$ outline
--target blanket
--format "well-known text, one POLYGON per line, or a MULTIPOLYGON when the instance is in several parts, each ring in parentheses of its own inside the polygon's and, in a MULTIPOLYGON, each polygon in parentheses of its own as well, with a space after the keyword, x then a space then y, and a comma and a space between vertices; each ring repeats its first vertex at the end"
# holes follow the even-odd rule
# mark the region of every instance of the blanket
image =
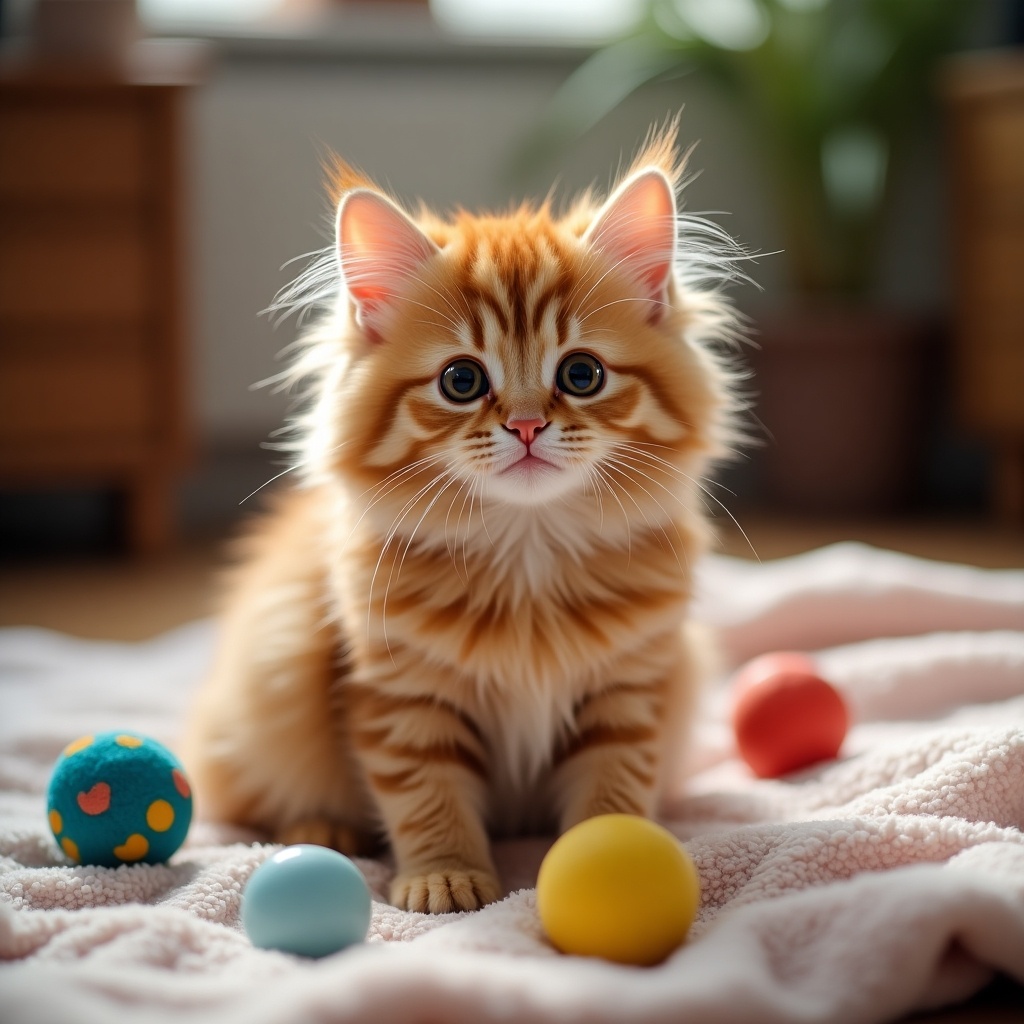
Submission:
POLYGON ((685 944, 660 966, 640 969, 560 955, 546 942, 536 912, 533 882, 550 839, 506 840, 495 849, 506 898, 475 913, 432 916, 397 910, 383 901, 391 868, 385 861, 359 860, 375 901, 366 943, 315 962, 252 947, 239 924, 241 895, 249 875, 277 848, 242 830, 199 822, 169 864, 109 868, 70 865, 48 833, 43 796, 53 762, 67 741, 89 731, 130 728, 173 744, 190 696, 212 653, 217 624, 202 620, 140 645, 88 642, 33 628, 0 630, 0 1018, 7 1022, 172 1024, 192 1015, 226 1024, 282 1024, 286 1022, 663 1022, 879 1022, 964 999, 1001 971, 1024 984, 1024 572, 983 570, 928 562, 849 543, 766 564, 710 557, 701 570, 696 615, 720 633, 728 668, 771 648, 816 650, 824 673, 846 697, 854 722, 839 759, 780 780, 756 780, 737 757, 728 721, 728 672, 709 690, 692 745, 692 775, 668 793, 661 820, 685 843, 698 868, 702 890, 700 910, 685 944))

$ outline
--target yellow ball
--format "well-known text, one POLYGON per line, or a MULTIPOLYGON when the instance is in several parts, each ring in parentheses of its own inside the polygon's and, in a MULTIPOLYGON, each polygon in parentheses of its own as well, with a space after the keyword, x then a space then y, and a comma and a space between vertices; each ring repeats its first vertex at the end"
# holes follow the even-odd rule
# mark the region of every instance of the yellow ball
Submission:
POLYGON ((623 814, 610 814, 591 818, 571 828, 554 844, 541 865, 537 883, 537 903, 541 922, 552 944, 564 954, 599 957, 624 964, 646 966, 659 963, 683 942, 700 903, 699 879, 692 860, 678 840, 664 828, 644 818, 623 814))

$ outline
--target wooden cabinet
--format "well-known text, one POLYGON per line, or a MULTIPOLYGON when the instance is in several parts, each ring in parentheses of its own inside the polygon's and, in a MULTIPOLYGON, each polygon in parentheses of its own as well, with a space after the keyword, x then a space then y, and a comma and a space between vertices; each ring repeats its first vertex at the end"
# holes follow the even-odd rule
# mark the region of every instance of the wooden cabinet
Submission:
POLYGON ((127 495, 126 538, 133 549, 143 552, 164 546, 172 533, 174 484, 187 456, 189 432, 186 393, 182 167, 184 102, 202 64, 198 51, 150 44, 140 47, 132 64, 114 68, 48 66, 10 59, 0 63, 0 484, 10 489, 73 483, 113 485, 127 495))
POLYGON ((960 414, 967 427, 993 444, 996 459, 992 502, 1001 518, 1024 525, 1024 51, 960 57, 949 66, 944 82, 950 124, 953 218, 953 282, 956 311, 956 334, 954 375, 960 414))

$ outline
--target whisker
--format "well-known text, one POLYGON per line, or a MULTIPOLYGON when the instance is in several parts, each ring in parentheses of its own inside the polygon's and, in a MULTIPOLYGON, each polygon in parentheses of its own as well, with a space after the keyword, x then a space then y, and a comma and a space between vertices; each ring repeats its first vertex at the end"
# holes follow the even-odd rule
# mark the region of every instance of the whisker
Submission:
POLYGON ((619 506, 623 516, 623 521, 626 528, 627 550, 627 570, 631 562, 632 547, 631 534, 630 519, 615 490, 614 483, 601 466, 595 464, 593 467, 594 471, 598 474, 598 478, 603 481, 609 492, 619 506))
POLYGON ((343 547, 347 545, 352 536, 363 520, 375 507, 402 484, 402 478, 424 471, 441 460, 443 456, 433 455, 418 460, 390 474, 379 483, 363 491, 360 498, 373 491, 373 499, 366 506, 352 527, 348 535, 343 543, 343 547))
MULTIPOLYGON (((469 503, 466 530, 463 536, 462 548, 463 568, 468 582, 469 576, 467 546, 472 527, 472 518, 474 505, 477 491, 480 486, 480 478, 475 478, 472 482, 468 496, 469 503)), ((464 510, 460 509, 459 521, 461 524, 462 511, 464 510)))
MULTIPOLYGON (((634 450, 634 454, 648 460, 654 460, 656 464, 649 467, 664 473, 674 475, 679 481, 691 486, 695 483, 693 479, 670 463, 656 459, 648 453, 634 450)), ((713 515, 712 507, 702 493, 699 498, 705 511, 713 515)), ((628 445, 620 445, 621 448, 628 448, 628 445)))
POLYGON ((674 309, 673 304, 652 298, 643 296, 629 296, 607 302, 587 312, 585 316, 581 318, 579 322, 582 327, 590 318, 605 309, 618 304, 630 302, 637 302, 660 306, 670 309, 674 309))
MULTIPOLYGON (((464 568, 466 572, 465 578, 458 572, 457 553, 456 549, 459 541, 463 514, 465 513, 467 504, 471 499, 475 483, 474 479, 467 479, 454 497, 449 510, 449 514, 460 494, 463 495, 455 525, 454 543, 449 546, 447 528, 448 519, 446 515, 445 536, 446 546, 452 560, 453 568, 461 580, 468 585, 468 568, 465 563, 465 534, 463 541, 464 568)), ((470 524, 467 521, 467 532, 470 524)))
POLYGON ((451 327, 457 330, 461 326, 459 322, 451 316, 440 310, 430 305, 408 297, 404 297, 402 301, 421 307, 441 317, 448 322, 451 327))
POLYGON ((492 548, 496 547, 487 526, 485 512, 482 485, 479 491, 479 498, 481 521, 485 535, 492 548))
MULTIPOLYGON (((395 518, 381 546, 380 553, 376 562, 368 590, 367 629, 367 637, 371 635, 371 620, 375 582, 383 560, 401 525, 415 506, 417 502, 438 480, 440 476, 435 476, 409 499, 395 518)), ((385 625, 385 642, 387 646, 385 625)))
POLYGON ((474 578, 470 569, 471 558, 475 569, 478 565, 478 549, 472 542, 477 539, 478 530, 474 522, 475 507, 482 488, 481 480, 475 479, 471 484, 464 505, 460 507, 459 522, 462 536, 461 545, 461 557, 463 573, 468 581, 474 578), (465 524, 462 525, 463 512, 465 516, 465 524))
MULTIPOLYGON (((443 301, 447 302, 450 309, 453 307, 451 295, 432 285, 426 282, 420 281, 423 284, 443 301)), ((432 311, 446 317, 453 326, 457 328, 459 324, 458 320, 448 316, 440 310, 435 309, 432 311)))
MULTIPOLYGON (((379 255, 367 255, 367 256, 350 260, 348 265, 351 269, 347 277, 348 283, 358 282, 362 265, 367 264, 376 266, 379 260, 379 255)), ((443 318, 455 329, 459 326, 458 321, 452 316, 442 310, 420 301, 404 295, 402 300, 421 307, 443 318)), ((417 283, 431 291, 450 306, 451 302, 451 297, 436 287, 418 278, 417 283)), ((384 255, 389 255, 385 250, 384 255)))
POLYGON ((595 290, 605 281, 608 276, 612 274, 620 267, 624 264, 628 263, 634 258, 632 254, 628 254, 609 266, 598 278, 583 297, 574 303, 577 308, 582 308, 595 290))
POLYGON ((297 261, 306 258, 308 262, 306 268, 291 282, 279 290, 269 306, 263 310, 261 315, 279 314, 273 321, 275 327, 280 326, 290 315, 298 314, 298 323, 302 323, 311 312, 337 296, 340 283, 340 276, 335 247, 331 245, 296 257, 283 265, 282 269, 297 261))
MULTIPOLYGON (((635 454, 660 462, 683 480, 698 488, 723 510, 739 531, 756 559, 760 564, 761 559, 746 532, 733 514, 724 503, 699 480, 687 474, 682 470, 648 453, 634 449, 635 454)), ((620 444, 620 447, 628 447, 620 444)))
POLYGON ((302 464, 297 462, 296 464, 288 467, 273 476, 262 484, 241 500, 238 504, 240 506, 262 490, 282 477, 300 468, 302 464))
MULTIPOLYGON (((273 476, 258 487, 245 497, 239 501, 238 506, 242 505, 256 494, 279 479, 291 472, 295 471, 304 467, 307 464, 299 460, 273 476)), ((349 442, 346 441, 332 447, 327 454, 332 454, 337 451, 346 446, 349 442)), ((271 447, 264 442, 261 447, 271 447)))
POLYGON ((393 581, 397 582, 400 578, 404 563, 420 527, 433 507, 451 484, 456 482, 458 478, 452 474, 449 466, 442 474, 435 478, 435 483, 448 475, 449 478, 434 497, 430 500, 406 541, 397 569, 393 562, 391 571, 388 578, 382 603, 381 616, 385 645, 390 652, 390 648, 387 638, 387 603, 393 581))
POLYGON ((359 498, 371 493, 375 496, 392 481, 396 481, 404 476, 442 460, 440 453, 421 458, 394 471, 377 484, 370 486, 360 493, 359 498))
MULTIPOLYGON (((616 472, 630 480, 633 484, 641 489, 662 512, 670 522, 686 558, 686 545, 675 520, 647 488, 629 475, 624 470, 634 470, 657 486, 663 486, 636 467, 607 455, 604 460, 608 465, 609 471, 616 472)), ((633 496, 626 491, 627 496, 634 502, 652 533, 658 532, 662 535, 672 551, 681 573, 684 568, 679 562, 676 546, 672 544, 664 525, 660 524, 654 525, 646 513, 633 496)), ((662 487, 669 495, 674 494, 669 489, 662 487)), ((672 496, 680 500, 676 494, 672 496)))
POLYGON ((595 480, 594 466, 584 466, 584 491, 588 485, 593 486, 595 500, 598 507, 600 516, 599 523, 599 533, 603 533, 604 515, 604 504, 601 500, 598 488, 599 481, 595 480))

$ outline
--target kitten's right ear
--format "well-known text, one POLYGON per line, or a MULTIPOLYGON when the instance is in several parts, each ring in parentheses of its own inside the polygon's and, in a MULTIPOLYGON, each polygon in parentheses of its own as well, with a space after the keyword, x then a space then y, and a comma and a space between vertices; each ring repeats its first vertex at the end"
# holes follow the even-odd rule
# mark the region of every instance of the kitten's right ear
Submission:
POLYGON ((357 321, 372 338, 378 339, 383 322, 394 299, 427 259, 439 252, 438 247, 394 204, 378 193, 367 189, 355 189, 341 200, 337 216, 337 242, 340 263, 346 287, 355 306, 357 321))
POLYGON ((673 188, 664 171, 656 167, 647 167, 628 178, 613 193, 583 236, 585 243, 606 253, 618 267, 633 275, 640 287, 642 295, 651 301, 651 320, 659 320, 668 303, 668 286, 671 278, 676 244, 676 209, 673 188))

